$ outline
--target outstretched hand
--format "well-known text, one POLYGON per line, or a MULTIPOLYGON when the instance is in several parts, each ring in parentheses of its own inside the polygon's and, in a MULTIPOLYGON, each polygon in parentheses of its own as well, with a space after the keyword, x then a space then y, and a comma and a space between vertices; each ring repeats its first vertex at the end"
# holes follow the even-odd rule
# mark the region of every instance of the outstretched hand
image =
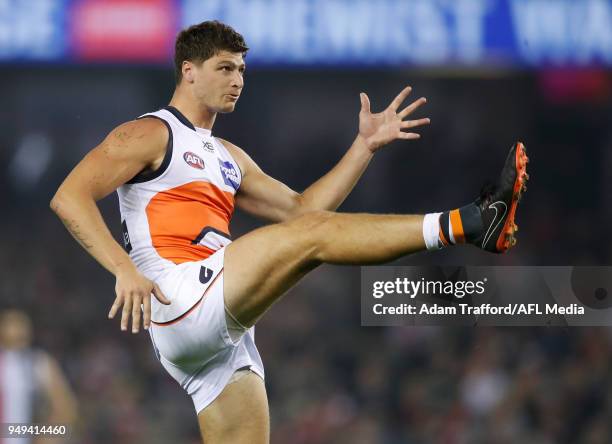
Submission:
POLYGON ((121 330, 127 331, 130 317, 132 318, 132 333, 138 333, 140 328, 141 316, 141 305, 142 303, 143 325, 146 330, 150 327, 151 317, 151 294, 162 304, 168 305, 172 302, 166 298, 157 284, 143 276, 135 267, 127 267, 116 274, 116 298, 109 312, 108 316, 111 320, 123 305, 121 320, 121 330))
POLYGON ((408 86, 401 91, 385 110, 379 113, 372 113, 370 110, 370 102, 368 96, 364 93, 360 93, 361 103, 361 110, 359 114, 359 136, 362 137, 369 149, 374 152, 383 146, 397 139, 405 139, 409 140, 421 138, 418 133, 404 131, 431 123, 429 118, 423 118, 415 120, 403 120, 425 103, 426 99, 423 97, 413 102, 399 112, 397 111, 406 98, 411 93, 412 88, 408 86))

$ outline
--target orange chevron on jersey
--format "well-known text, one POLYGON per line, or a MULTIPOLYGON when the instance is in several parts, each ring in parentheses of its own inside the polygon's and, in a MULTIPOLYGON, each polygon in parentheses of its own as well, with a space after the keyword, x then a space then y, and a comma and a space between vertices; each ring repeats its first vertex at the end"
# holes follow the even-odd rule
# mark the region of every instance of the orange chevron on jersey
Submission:
POLYGON ((213 184, 201 181, 195 181, 158 193, 152 197, 147 206, 146 211, 152 243, 157 252, 161 257, 169 260, 176 264, 191 261, 202 260, 214 253, 218 249, 211 245, 202 244, 198 237, 205 228, 213 228, 215 232, 225 234, 229 240, 229 224, 234 208, 234 197, 232 193, 220 189, 213 184))

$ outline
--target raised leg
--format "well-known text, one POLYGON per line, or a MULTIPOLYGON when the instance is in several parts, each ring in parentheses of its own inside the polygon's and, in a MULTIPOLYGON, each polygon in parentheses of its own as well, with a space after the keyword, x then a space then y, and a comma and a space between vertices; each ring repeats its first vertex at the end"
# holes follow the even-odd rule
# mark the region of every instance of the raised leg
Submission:
POLYGON ((264 312, 304 275, 322 263, 343 264, 373 264, 387 262, 410 253, 423 250, 425 246, 422 233, 423 216, 403 215, 346 214, 320 211, 309 213, 289 221, 261 228, 238 239, 227 247, 225 254, 224 271, 224 293, 227 309, 243 325, 247 327, 254 325, 264 312))

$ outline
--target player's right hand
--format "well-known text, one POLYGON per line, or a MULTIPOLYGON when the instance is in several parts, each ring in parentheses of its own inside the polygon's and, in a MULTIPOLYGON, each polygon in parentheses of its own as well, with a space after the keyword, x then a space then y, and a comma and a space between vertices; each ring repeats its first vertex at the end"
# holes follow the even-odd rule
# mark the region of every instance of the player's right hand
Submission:
POLYGON ((132 333, 138 333, 140 328, 141 312, 141 304, 142 304, 144 316, 143 323, 144 329, 149 329, 151 320, 151 293, 163 304, 168 305, 172 302, 166 298, 157 284, 143 276, 135 267, 131 266, 120 270, 116 274, 116 298, 108 314, 109 319, 113 319, 122 305, 121 330, 126 331, 128 327, 130 314, 132 318, 132 333))

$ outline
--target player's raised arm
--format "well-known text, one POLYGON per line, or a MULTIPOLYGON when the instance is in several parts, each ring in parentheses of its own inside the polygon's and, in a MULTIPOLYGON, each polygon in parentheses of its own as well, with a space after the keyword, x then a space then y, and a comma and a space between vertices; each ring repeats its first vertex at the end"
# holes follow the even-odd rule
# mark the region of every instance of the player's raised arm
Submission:
POLYGON ((158 167, 163 157, 168 139, 168 133, 163 123, 153 119, 144 119, 126 123, 113 130, 102 143, 87 154, 62 183, 52 200, 50 205, 72 235, 96 260, 116 277, 116 299, 109 314, 111 318, 123 304, 121 328, 126 331, 130 313, 132 317, 132 332, 138 332, 141 312, 139 304, 145 305, 144 324, 147 328, 150 321, 150 296, 152 292, 162 303, 169 303, 155 284, 140 274, 125 251, 114 239, 103 219, 95 202, 114 191, 141 171, 158 167))
POLYGON ((411 87, 405 87, 395 98, 383 112, 371 113, 369 98, 365 93, 361 93, 361 109, 359 115, 359 132, 351 147, 337 164, 326 174, 310 186, 302 193, 298 193, 263 172, 246 153, 226 141, 222 141, 239 163, 243 172, 243 179, 237 199, 237 203, 240 208, 256 216, 276 222, 286 220, 311 211, 320 210, 335 211, 352 190, 370 162, 374 153, 383 146, 397 139, 414 140, 421 136, 414 129, 430 123, 429 117, 412 120, 406 119, 427 101, 422 97, 400 110, 400 107, 411 91, 411 87))

